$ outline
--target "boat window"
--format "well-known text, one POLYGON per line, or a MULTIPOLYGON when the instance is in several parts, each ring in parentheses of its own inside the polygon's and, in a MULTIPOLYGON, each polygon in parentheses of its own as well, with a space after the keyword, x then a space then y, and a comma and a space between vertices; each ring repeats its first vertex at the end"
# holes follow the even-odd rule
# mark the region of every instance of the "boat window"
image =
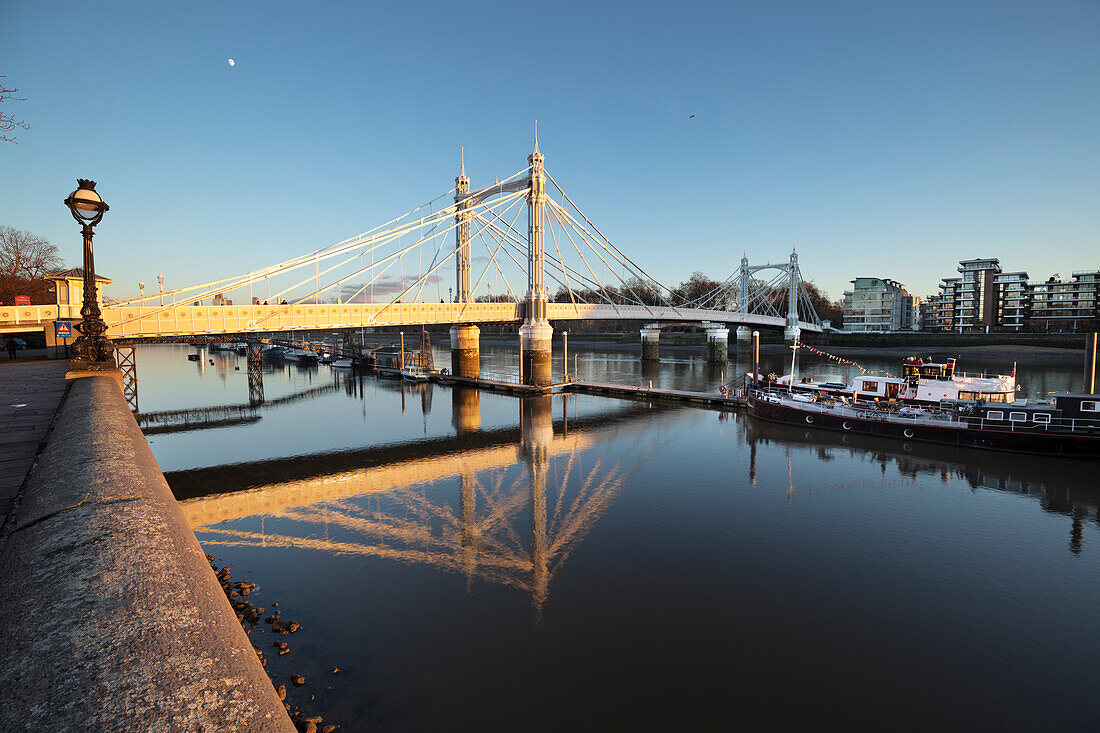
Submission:
POLYGON ((1027 418, 1027 413, 1023 412, 1009 412, 1009 421, 1022 421, 1026 422, 1027 418))
POLYGON ((990 411, 986 413, 986 418, 990 420, 1004 420, 1004 415, 1003 411, 997 410, 999 411, 990 411))
POLYGON ((1097 401, 1082 401, 1080 408, 1083 411, 1095 412, 1100 411, 1100 408, 1097 401))
POLYGON ((878 382, 872 381, 864 381, 862 384, 862 390, 864 391, 877 393, 879 390, 879 386, 878 382))
POLYGON ((959 400, 976 400, 980 398, 980 394, 976 392, 964 391, 960 391, 958 397, 959 400))
POLYGON ((1051 420, 1051 416, 1049 414, 1041 413, 1037 413, 1033 415, 1033 422, 1038 423, 1049 424, 1051 420))
POLYGON ((981 398, 988 402, 1008 402, 1007 395, 1004 393, 982 393, 981 398))

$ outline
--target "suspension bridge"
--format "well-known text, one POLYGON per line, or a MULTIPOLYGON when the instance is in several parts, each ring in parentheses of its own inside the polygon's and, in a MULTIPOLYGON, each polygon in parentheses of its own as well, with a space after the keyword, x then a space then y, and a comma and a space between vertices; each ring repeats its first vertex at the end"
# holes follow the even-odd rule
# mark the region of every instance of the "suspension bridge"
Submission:
MULTIPOLYGON (((472 191, 463 160, 453 188, 417 208, 347 240, 251 272, 106 304, 102 309, 108 337, 116 343, 201 336, 224 337, 302 331, 449 324, 455 374, 476 377, 479 348, 479 324, 518 323, 526 374, 536 381, 548 374, 553 323, 574 320, 640 320, 643 358, 655 358, 660 329, 673 324, 697 325, 706 330, 710 360, 725 361, 730 326, 738 327, 738 338, 747 339, 753 328, 783 328, 788 340, 796 340, 802 331, 821 332, 821 324, 805 289, 795 252, 779 264, 751 265, 745 256, 737 270, 710 291, 687 298, 652 276, 601 231, 547 170, 536 139, 526 167, 491 185, 472 191), (443 298, 442 285, 449 270, 454 272, 454 284, 443 298), (522 210, 528 211, 526 233, 516 227, 522 210), (475 278, 474 261, 482 265, 475 278)), ((79 303, 0 308, 0 327, 10 331, 11 321, 79 320, 79 303)))

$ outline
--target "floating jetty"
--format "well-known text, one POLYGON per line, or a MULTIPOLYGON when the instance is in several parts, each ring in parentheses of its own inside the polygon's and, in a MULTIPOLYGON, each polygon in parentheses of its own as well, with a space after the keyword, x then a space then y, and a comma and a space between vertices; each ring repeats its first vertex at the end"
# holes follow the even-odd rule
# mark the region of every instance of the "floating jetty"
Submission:
MULTIPOLYGON (((549 394, 584 394, 650 402, 657 401, 690 404, 720 410, 733 410, 747 407, 747 400, 734 394, 725 396, 717 392, 701 392, 572 380, 543 385, 528 385, 520 383, 442 374, 431 372, 428 379, 447 385, 457 385, 520 396, 535 396, 549 394)), ((390 376, 400 376, 396 371, 377 367, 375 371, 384 374, 391 372, 390 376)))
POLYGON ((650 402, 655 401, 687 403, 722 410, 731 410, 747 407, 747 399, 733 395, 724 395, 720 393, 702 392, 645 387, 637 387, 605 383, 582 381, 563 382, 561 392, 616 397, 650 402))

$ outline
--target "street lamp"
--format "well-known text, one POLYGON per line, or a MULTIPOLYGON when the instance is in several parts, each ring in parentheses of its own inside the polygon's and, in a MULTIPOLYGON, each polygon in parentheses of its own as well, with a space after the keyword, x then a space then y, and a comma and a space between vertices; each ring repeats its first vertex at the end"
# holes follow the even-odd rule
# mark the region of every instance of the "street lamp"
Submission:
POLYGON ((140 296, 139 305, 144 305, 144 294, 145 284, 142 280, 138 282, 139 292, 140 296))
POLYGON ((74 343, 73 348, 77 361, 87 363, 80 365, 86 368, 104 368, 103 362, 109 362, 113 369, 113 344, 102 335, 107 331, 107 326, 102 319, 97 296, 92 245, 93 227, 98 224, 109 207, 95 189, 95 181, 78 179, 78 187, 64 202, 77 222, 82 224, 84 296, 81 310, 82 322, 75 327, 81 334, 74 343))
POLYGON ((158 274, 157 277, 160 296, 160 300, 159 305, 163 307, 163 288, 164 278, 163 274, 158 274))

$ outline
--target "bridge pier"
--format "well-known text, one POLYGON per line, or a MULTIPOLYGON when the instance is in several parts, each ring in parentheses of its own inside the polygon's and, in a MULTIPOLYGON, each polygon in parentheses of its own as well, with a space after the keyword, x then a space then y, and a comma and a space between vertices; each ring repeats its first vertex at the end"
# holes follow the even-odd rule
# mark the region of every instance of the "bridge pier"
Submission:
POLYGON ((738 342, 747 343, 751 341, 752 330, 747 326, 743 325, 736 328, 736 338, 738 342))
POLYGON ((658 324, 648 324, 640 330, 641 340, 641 357, 643 361, 656 361, 660 359, 659 350, 659 346, 660 328, 658 324))
POLYGON ((480 372, 479 337, 480 330, 477 326, 467 325, 455 325, 450 328, 451 364, 451 370, 454 375, 471 378, 479 378, 480 372))
POLYGON ((724 363, 728 361, 728 341, 729 329, 719 324, 711 323, 702 324, 706 331, 707 343, 707 361, 711 363, 724 363))
POLYGON ((544 319, 538 320, 530 319, 525 321, 519 330, 522 358, 523 379, 524 383, 534 385, 548 385, 552 383, 552 350, 551 350, 553 330, 548 321, 544 319))

